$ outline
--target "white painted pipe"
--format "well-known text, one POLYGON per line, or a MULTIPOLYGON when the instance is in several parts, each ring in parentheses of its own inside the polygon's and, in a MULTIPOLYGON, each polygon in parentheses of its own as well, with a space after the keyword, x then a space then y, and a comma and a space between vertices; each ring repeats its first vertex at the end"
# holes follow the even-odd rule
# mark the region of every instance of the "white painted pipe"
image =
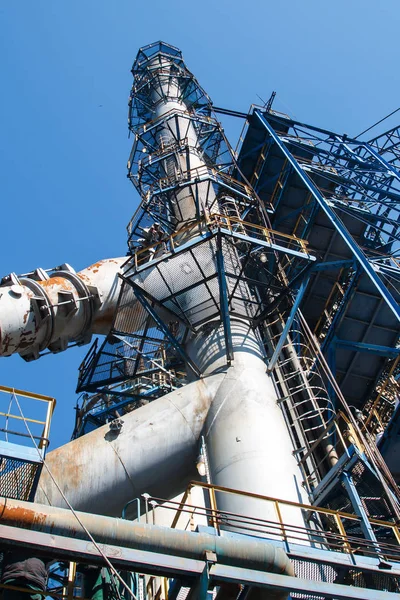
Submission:
MULTIPOLYGON (((208 378, 206 383, 202 380, 193 382, 158 399, 122 417, 123 424, 120 431, 113 431, 110 425, 103 426, 47 454, 46 463, 74 509, 103 515, 120 516, 126 503, 145 492, 167 499, 181 492, 189 481, 196 478, 196 461, 198 453, 200 435, 212 400, 219 385, 224 376, 219 374, 208 378)), ((44 467, 35 501, 65 508, 65 502, 44 467)))
MULTIPOLYGON (((189 347, 190 353, 204 373, 210 375, 224 370, 226 374, 214 397, 205 425, 204 432, 210 466, 212 483, 262 495, 297 502, 308 502, 302 493, 301 474, 293 455, 293 449, 271 377, 267 374, 263 351, 260 341, 246 322, 231 320, 234 359, 231 367, 226 367, 223 325, 207 323, 205 333, 200 331, 191 341, 189 347)), ((217 500, 218 507, 223 510, 277 523, 279 519, 273 503, 227 494, 219 494, 217 500)), ((301 510, 284 505, 281 509, 283 521, 287 524, 304 527, 301 510)))
MULTIPOLYGON (((204 432, 210 464, 212 483, 220 485, 293 501, 305 501, 301 494, 301 475, 294 458, 292 443, 278 401, 271 377, 267 374, 262 345, 256 334, 242 321, 232 320, 232 341, 234 352, 233 366, 227 367, 223 325, 207 322, 198 334, 192 337, 187 346, 190 356, 205 375, 223 372, 224 378, 214 397, 206 422, 204 432)), ((187 273, 197 272, 195 260, 186 254, 182 257, 172 258, 163 270, 163 281, 156 269, 151 267, 136 276, 136 282, 151 293, 154 288, 162 295, 162 286, 168 284, 171 289, 177 290, 182 285, 178 279, 180 272, 187 273)), ((152 97, 155 113, 158 118, 175 111, 179 122, 179 116, 185 109, 185 105, 177 100, 180 96, 178 80, 173 81, 173 71, 168 69, 168 60, 162 58, 163 72, 158 79, 161 90, 154 89, 152 97)), ((273 505, 244 497, 221 494, 217 505, 223 510, 277 522, 279 518, 273 505)), ((174 194, 179 201, 180 211, 188 221, 196 218, 196 208, 193 191, 189 187, 174 194)), ((198 255, 205 278, 216 273, 215 244, 209 242, 207 251, 198 255)), ((198 289, 196 287, 179 297, 179 304, 185 308, 185 313, 189 318, 194 316, 199 309, 198 289)), ((222 245, 226 272, 240 273, 240 263, 236 249, 223 240, 222 245)), ((236 290, 236 309, 239 313, 246 310, 246 301, 251 297, 247 285, 243 284, 236 290)), ((300 510, 287 507, 283 519, 288 524, 305 526, 300 510)), ((188 148, 191 166, 206 168, 206 163, 188 148)), ((205 182, 204 195, 207 191, 209 202, 215 200, 215 190, 205 182)), ((194 128, 190 129, 190 146, 200 146, 194 128)), ((160 137, 173 137, 166 125, 160 137)), ((157 57, 151 63, 150 72, 159 66, 157 57)), ((177 138, 183 128, 177 127, 174 133, 177 138)))
POLYGON ((41 352, 47 349, 53 352, 59 352, 66 349, 70 343, 84 344, 90 341, 92 334, 107 334, 110 329, 117 303, 121 284, 118 274, 126 258, 122 257, 102 260, 77 273, 66 264, 61 270, 54 271, 49 278, 43 270, 36 272, 35 279, 31 276, 13 277, 9 284, 0 287, 0 356, 9 356, 18 352, 26 361, 38 358, 41 352))

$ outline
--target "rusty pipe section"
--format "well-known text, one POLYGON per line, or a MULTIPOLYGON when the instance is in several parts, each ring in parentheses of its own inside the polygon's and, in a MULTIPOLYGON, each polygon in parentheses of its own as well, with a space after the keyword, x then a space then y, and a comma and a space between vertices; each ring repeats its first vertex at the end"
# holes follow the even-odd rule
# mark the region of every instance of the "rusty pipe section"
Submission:
MULTIPOLYGON (((237 536, 233 539, 229 534, 219 536, 206 533, 192 532, 91 514, 78 511, 77 516, 98 543, 130 548, 143 551, 158 553, 204 561, 206 551, 214 552, 219 563, 235 567, 249 568, 269 572, 293 576, 294 570, 290 560, 283 550, 264 540, 256 540, 248 536, 237 536)), ((47 534, 87 540, 87 535, 74 515, 70 510, 0 497, 1 524, 47 534)), ((272 597, 266 590, 261 597, 265 599, 272 597)), ((279 598, 285 598, 288 594, 280 594, 279 598)))
POLYGON ((72 343, 83 345, 90 341, 92 334, 107 334, 110 329, 118 299, 121 281, 118 275, 126 258, 122 257, 102 260, 78 272, 67 264, 47 272, 41 269, 22 276, 12 274, 2 279, 0 287, 0 356, 8 356, 17 353, 28 362, 38 358, 45 349, 55 353, 63 351, 72 343))

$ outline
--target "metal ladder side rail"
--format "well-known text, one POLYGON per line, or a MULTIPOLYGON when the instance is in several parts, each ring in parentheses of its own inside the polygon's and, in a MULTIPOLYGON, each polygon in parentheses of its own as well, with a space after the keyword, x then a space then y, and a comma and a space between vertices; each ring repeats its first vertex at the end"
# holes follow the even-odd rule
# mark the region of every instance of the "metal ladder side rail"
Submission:
POLYGON ((288 401, 291 396, 290 391, 281 375, 279 364, 278 362, 273 373, 275 386, 279 395, 281 395, 279 402, 282 412, 292 443, 294 449, 293 454, 300 469, 306 489, 308 494, 311 494, 313 488, 309 486, 310 476, 317 468, 314 456, 308 453, 310 447, 301 425, 296 418, 297 414, 292 402, 288 401), (301 464, 300 459, 307 454, 307 460, 301 464))
MULTIPOLYGON (((298 391, 304 389, 311 390, 314 397, 320 401, 324 401, 326 406, 322 407, 320 402, 315 403, 319 409, 330 411, 335 414, 335 409, 332 401, 329 397, 327 390, 319 370, 315 368, 318 358, 314 353, 314 356, 309 356, 310 348, 309 344, 296 341, 295 345, 290 338, 287 342, 282 349, 283 350, 296 345, 301 347, 301 353, 296 353, 299 366, 291 371, 285 376, 286 382, 299 376, 302 381, 297 387, 298 391), (317 379, 315 383, 311 383, 313 379, 317 379), (319 389, 319 394, 313 393, 319 389)), ((281 368, 293 365, 293 360, 290 356, 286 358, 279 357, 281 368)), ((293 329, 293 333, 303 335, 300 329, 293 329)), ((273 344, 279 334, 271 338, 273 344)), ((291 389, 294 393, 296 390, 296 385, 291 389)))
MULTIPOLYGON (((297 408, 311 402, 313 408, 305 413, 301 413, 298 417, 300 421, 305 420, 311 412, 318 414, 322 422, 320 427, 324 427, 329 420, 325 418, 327 411, 335 415, 335 411, 332 403, 327 395, 325 388, 321 384, 319 385, 314 384, 310 385, 308 381, 304 381, 303 376, 304 373, 302 369, 298 369, 283 378, 289 386, 292 399, 298 394, 306 392, 307 396, 303 399, 295 402, 297 408), (296 383, 296 378, 298 382, 298 378, 301 379, 300 383, 296 383), (294 380, 294 385, 290 383, 294 380)), ((287 361, 285 361, 287 366, 287 361)))
POLYGON ((293 453, 300 468, 307 491, 311 493, 313 488, 317 485, 321 477, 314 477, 314 473, 318 473, 319 466, 319 462, 313 454, 309 452, 311 445, 304 428, 304 424, 299 419, 299 414, 296 405, 293 401, 293 396, 278 362, 274 370, 275 385, 278 389, 278 393, 281 392, 281 398, 279 402, 291 437, 294 449, 293 453), (307 455, 305 462, 300 459, 307 455), (309 485, 313 479, 315 485, 309 485))
MULTIPOLYGON (((321 390, 325 390, 321 380, 317 396, 319 400, 324 399, 325 407, 321 408, 308 381, 298 359, 294 365, 293 356, 295 352, 290 337, 287 342, 283 348, 276 366, 277 382, 285 391, 285 399, 281 403, 289 415, 288 422, 289 430, 292 426, 296 431, 296 439, 302 443, 296 443, 294 447, 296 448, 295 454, 304 477, 306 485, 310 480, 310 474, 317 474, 321 463, 316 456, 309 455, 307 466, 299 462, 304 454, 304 449, 308 450, 318 436, 318 431, 323 431, 326 425, 325 413, 327 409, 334 415, 335 411, 327 393, 321 397, 321 390), (311 402, 314 413, 307 411, 306 418, 299 411, 299 407, 311 402), (322 422, 318 428, 309 423, 305 427, 305 420, 312 415, 322 422), (301 401, 296 401, 296 396, 302 396, 301 401), (287 373, 287 369, 293 366, 292 372, 287 373), (291 356, 287 356, 289 348, 291 356), (297 383, 300 377, 301 383, 297 383), (309 435, 312 430, 312 436, 309 435)), ((280 335, 278 334, 270 336, 270 343, 273 348, 273 341, 280 335)), ((316 483, 322 477, 322 473, 316 479, 316 483)), ((277 324, 278 318, 270 327, 277 324)), ((330 456, 332 450, 331 446, 328 455, 330 456)))

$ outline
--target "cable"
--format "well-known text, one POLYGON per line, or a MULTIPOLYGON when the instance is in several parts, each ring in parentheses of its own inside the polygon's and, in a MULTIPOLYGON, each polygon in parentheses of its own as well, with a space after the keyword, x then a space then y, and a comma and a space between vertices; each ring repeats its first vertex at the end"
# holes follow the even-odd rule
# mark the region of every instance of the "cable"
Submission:
MULTIPOLYGON (((114 567, 95 540, 89 531, 80 519, 58 484, 46 462, 47 461, 43 461, 43 465, 46 469, 50 477, 63 499, 81 527, 95 547, 108 566, 109 568, 129 593, 134 600, 138 600, 138 599, 114 567)), ((37 451, 42 460, 42 456, 34 438, 33 437, 21 408, 14 390, 13 391, 13 395, 26 428, 37 451)))
POLYGON ((314 337, 301 311, 299 311, 299 317, 309 342, 314 346, 314 350, 319 358, 321 367, 334 389, 340 402, 345 411, 347 416, 358 435, 365 448, 366 454, 376 468, 376 474, 381 483, 386 495, 388 501, 392 508, 394 513, 398 520, 400 519, 400 509, 398 504, 400 497, 396 483, 385 462, 375 444, 367 440, 360 428, 349 407, 334 376, 331 371, 318 343, 314 337), (387 480, 392 488, 391 490, 387 482, 387 480), (384 474, 381 473, 381 469, 384 474))
POLYGON ((387 115, 365 130, 363 131, 355 137, 353 138, 355 139, 359 138, 359 137, 372 129, 399 111, 400 111, 400 107, 399 107, 387 115))

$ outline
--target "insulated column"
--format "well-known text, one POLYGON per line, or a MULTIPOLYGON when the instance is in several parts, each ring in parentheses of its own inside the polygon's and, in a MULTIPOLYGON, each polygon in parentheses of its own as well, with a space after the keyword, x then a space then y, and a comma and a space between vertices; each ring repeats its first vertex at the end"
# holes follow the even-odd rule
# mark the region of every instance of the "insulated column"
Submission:
MULTIPOLYGON (((264 350, 257 333, 243 320, 235 318, 235 313, 230 312, 233 359, 229 367, 226 362, 225 331, 220 319, 204 323, 188 341, 187 350, 204 375, 205 385, 209 375, 223 372, 225 377, 214 396, 204 429, 213 484, 298 502, 303 500, 300 491, 300 473, 292 453, 293 449, 271 378, 266 371, 264 350)), ((205 217, 207 212, 224 212, 224 195, 218 192, 212 176, 216 170, 198 137, 200 129, 195 120, 203 118, 195 98, 206 98, 211 110, 211 103, 183 62, 181 54, 168 53, 167 49, 157 52, 150 46, 140 51, 133 68, 134 79, 132 109, 135 118, 140 121, 139 136, 151 126, 158 132, 141 152, 152 154, 146 160, 147 167, 161 161, 167 182, 157 181, 146 197, 140 176, 138 188, 148 208, 157 197, 156 190, 166 189, 163 196, 171 207, 176 223, 176 231, 205 217), (200 173, 209 177, 199 185, 200 173), (184 185, 184 181, 195 182, 184 185)), ((218 507, 224 510, 270 521, 276 524, 278 517, 274 504, 239 496, 219 494, 218 507)), ((221 238, 219 250, 215 239, 209 243, 207 252, 198 259, 203 272, 210 277, 221 268, 216 254, 221 251, 224 257, 225 271, 239 274, 241 265, 236 248, 221 238)), ((157 272, 150 267, 132 279, 150 294, 156 294, 157 272)), ((198 291, 195 287, 180 296, 179 303, 188 314, 193 314, 198 304, 198 291)), ((163 269, 163 277, 172 290, 177 284, 176 277, 190 267, 183 259, 179 269, 163 269)), ((284 521, 293 525, 305 526, 299 509, 285 508, 282 515, 284 521)), ((237 303, 244 307, 251 297, 248 287, 244 284, 237 287, 237 303)), ((204 224, 186 234, 185 241, 198 235, 204 224)), ((154 167, 154 180, 161 172, 154 167)), ((235 182, 228 183, 233 195, 235 182)))

